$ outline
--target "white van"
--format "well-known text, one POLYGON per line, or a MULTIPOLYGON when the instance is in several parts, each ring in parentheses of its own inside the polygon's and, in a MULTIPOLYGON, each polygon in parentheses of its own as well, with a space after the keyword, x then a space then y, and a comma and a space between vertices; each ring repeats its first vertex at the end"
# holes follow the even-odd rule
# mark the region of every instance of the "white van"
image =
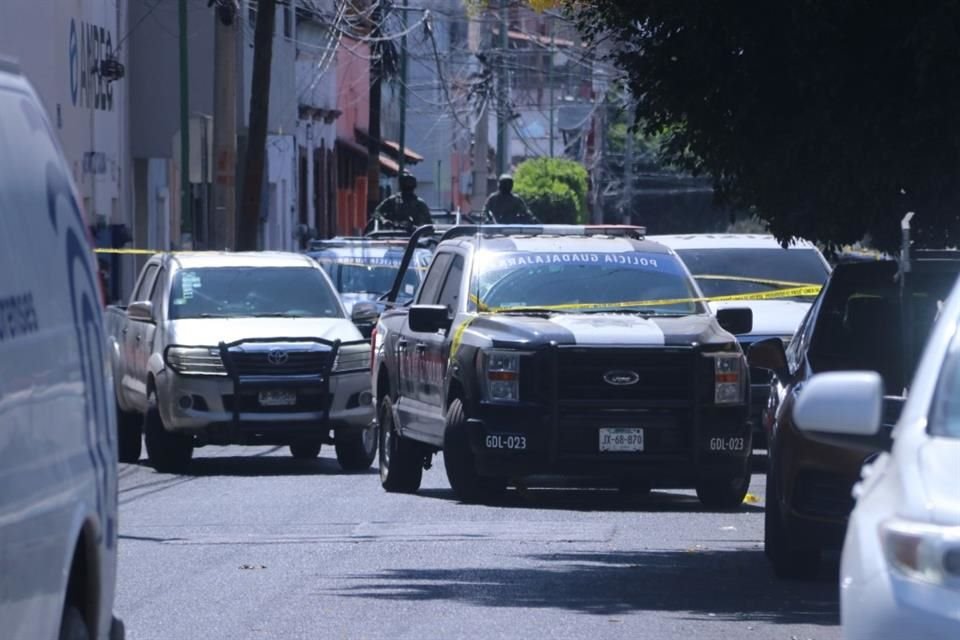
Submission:
POLYGON ((115 411, 107 359, 98 273, 70 172, 37 95, 11 62, 0 60, 0 635, 5 639, 122 638, 123 626, 112 616, 117 558, 117 480, 115 411))

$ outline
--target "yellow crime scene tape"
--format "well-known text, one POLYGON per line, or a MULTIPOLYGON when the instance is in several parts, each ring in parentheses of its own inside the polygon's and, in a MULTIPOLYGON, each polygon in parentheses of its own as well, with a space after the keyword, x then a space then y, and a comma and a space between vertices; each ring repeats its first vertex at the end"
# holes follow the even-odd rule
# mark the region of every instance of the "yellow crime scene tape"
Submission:
MULTIPOLYGON (((137 255, 153 255, 161 253, 173 254, 200 253, 206 253, 203 251, 168 251, 137 249, 124 249, 98 248, 93 251, 98 254, 137 255)), ((395 269, 400 265, 382 264, 373 264, 362 262, 349 261, 347 262, 330 259, 316 259, 318 262, 326 264, 338 264, 348 266, 371 268, 395 269)), ((425 271, 427 268, 423 266, 412 266, 409 268, 419 271, 425 271)))
POLYGON ((122 249, 98 248, 93 251, 98 254, 138 255, 154 255, 158 253, 179 253, 177 252, 166 252, 155 250, 133 249, 122 249))
POLYGON ((737 282, 765 285, 784 288, 793 288, 811 286, 819 286, 808 282, 803 282, 787 281, 750 277, 702 274, 692 276, 698 280, 711 280, 737 282))
POLYGON ((800 297, 814 297, 818 295, 822 287, 818 285, 807 285, 766 292, 695 298, 694 297, 666 299, 618 302, 614 303, 603 302, 587 303, 576 303, 530 307, 508 307, 492 308, 479 300, 476 295, 471 295, 470 299, 477 306, 479 311, 491 313, 512 312, 521 312, 528 308, 535 308, 539 310, 573 311, 580 310, 606 309, 610 310, 638 307, 667 306, 696 302, 716 302, 769 300, 800 297))

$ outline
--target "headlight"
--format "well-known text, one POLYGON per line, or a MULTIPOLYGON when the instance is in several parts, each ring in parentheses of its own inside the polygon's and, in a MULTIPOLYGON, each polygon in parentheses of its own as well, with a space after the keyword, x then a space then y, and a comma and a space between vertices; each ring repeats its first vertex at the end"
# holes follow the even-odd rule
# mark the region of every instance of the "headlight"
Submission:
POLYGON ((743 362, 743 357, 740 353, 731 352, 703 354, 714 361, 714 403, 720 405, 727 405, 742 404, 745 400, 745 368, 743 362))
POLYGON ((960 583, 960 527, 947 527, 930 524, 913 523, 901 520, 889 520, 882 523, 879 528, 882 545, 887 560, 893 569, 908 579, 939 585, 950 582, 960 583))
POLYGON ((178 373, 186 375, 200 375, 223 376, 227 374, 222 362, 219 349, 210 347, 184 347, 172 346, 167 348, 165 356, 167 366, 178 373))
POLYGON ((333 371, 344 371, 365 370, 369 368, 370 364, 370 347, 365 344, 361 345, 342 347, 338 350, 333 366, 333 371))
POLYGON ((519 366, 520 356, 517 352, 491 350, 483 353, 483 363, 482 370, 483 386, 486 400, 494 402, 519 402, 519 366))

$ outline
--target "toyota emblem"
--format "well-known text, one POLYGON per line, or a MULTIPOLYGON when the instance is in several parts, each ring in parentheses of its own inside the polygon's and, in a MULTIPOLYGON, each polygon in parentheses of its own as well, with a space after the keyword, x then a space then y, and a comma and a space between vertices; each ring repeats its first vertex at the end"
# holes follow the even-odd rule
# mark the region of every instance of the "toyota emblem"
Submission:
POLYGON ((603 376, 605 382, 613 386, 629 386, 637 384, 640 380, 640 376, 637 372, 626 370, 613 370, 605 373, 603 376))
POLYGON ((267 355, 267 359, 270 364, 279 366, 287 363, 289 359, 289 354, 285 351, 277 349, 273 349, 267 355))

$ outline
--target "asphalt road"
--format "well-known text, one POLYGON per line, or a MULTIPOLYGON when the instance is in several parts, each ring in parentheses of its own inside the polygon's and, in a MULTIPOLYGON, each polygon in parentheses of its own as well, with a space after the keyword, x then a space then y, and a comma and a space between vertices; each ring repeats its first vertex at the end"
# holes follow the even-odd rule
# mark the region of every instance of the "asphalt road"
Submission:
POLYGON ((424 475, 424 488, 414 497, 383 493, 376 472, 349 475, 341 473, 330 448, 316 461, 294 461, 283 448, 207 448, 198 450, 190 476, 159 475, 146 465, 121 465, 119 574, 116 606, 131 639, 388 638, 392 639, 517 638, 741 639, 839 639, 836 558, 828 562, 819 581, 808 583, 781 582, 771 576, 762 553, 763 475, 756 475, 750 491, 761 499, 737 513, 705 513, 691 492, 654 492, 649 498, 629 498, 609 489, 542 488, 510 491, 504 503, 496 507, 462 505, 450 493, 441 461, 424 475))

